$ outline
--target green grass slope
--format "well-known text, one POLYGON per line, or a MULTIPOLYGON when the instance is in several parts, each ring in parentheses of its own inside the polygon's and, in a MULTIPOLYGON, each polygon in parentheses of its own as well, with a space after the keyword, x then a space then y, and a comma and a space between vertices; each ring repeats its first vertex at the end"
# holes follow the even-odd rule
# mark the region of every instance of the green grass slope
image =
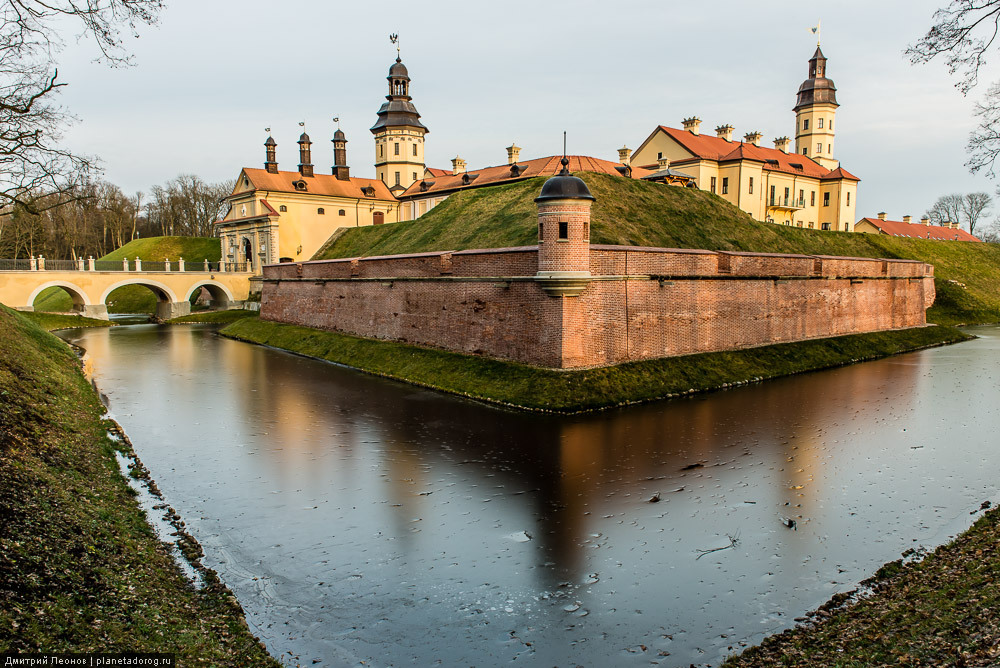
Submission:
MULTIPOLYGON (((187 263, 218 262, 221 256, 220 240, 216 238, 192 237, 152 237, 134 240, 119 249, 100 258, 99 261, 111 261, 120 262, 126 257, 132 265, 137 256, 145 262, 162 262, 167 258, 174 262, 183 257, 187 263)), ((127 286, 111 292, 107 302, 110 313, 155 313, 156 298, 149 289, 139 286, 127 286)), ((35 303, 35 310, 46 312, 66 312, 72 310, 72 300, 62 288, 50 288, 40 294, 35 303)))
MULTIPOLYGON (((893 238, 879 235, 851 234, 794 228, 758 222, 720 197, 698 190, 672 187, 592 173, 580 173, 596 198, 592 212, 591 243, 742 251, 796 253, 923 260, 935 266, 938 299, 927 315, 930 321, 945 324, 1000 322, 1000 245, 893 238)), ((476 248, 489 248, 536 244, 536 210, 534 201, 545 179, 540 177, 517 183, 456 193, 417 221, 349 230, 326 247, 315 259, 323 259, 476 248)))
POLYGON ((128 651, 176 654, 181 666, 279 666, 249 632, 238 603, 212 573, 203 589, 192 587, 150 527, 115 459, 116 443, 109 438, 102 405, 69 347, 18 313, 0 305, 0 602, 0 652, 99 652, 128 651))

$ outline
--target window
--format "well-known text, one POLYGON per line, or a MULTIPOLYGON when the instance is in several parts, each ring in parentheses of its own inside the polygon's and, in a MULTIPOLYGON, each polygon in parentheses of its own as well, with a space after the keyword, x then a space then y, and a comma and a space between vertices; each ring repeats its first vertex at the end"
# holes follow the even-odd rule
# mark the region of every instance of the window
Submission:
POLYGON ((382 157, 384 154, 384 146, 380 144, 379 147, 379 157, 382 157))
POLYGON ((815 206, 816 204, 816 191, 811 191, 811 195, 810 206, 815 206))
POLYGON ((415 181, 417 180, 417 174, 418 173, 414 172, 412 174, 412 180, 415 181))
POLYGON ((784 203, 787 207, 789 198, 790 193, 790 189, 786 186, 784 189, 784 203))
POLYGON ((658 160, 663 158, 663 154, 662 152, 658 152, 658 160))
POLYGON ((399 143, 395 141, 394 146, 394 155, 400 155, 400 150, 399 143))
POLYGON ((722 182, 722 194, 728 194, 728 177, 723 177, 722 182))
POLYGON ((753 194, 754 181, 754 177, 749 177, 749 188, 748 190, 749 194, 753 194))
POLYGON ((324 215, 325 213, 325 209, 323 208, 318 208, 317 210, 317 214, 320 215, 324 215))
POLYGON ((804 130, 808 130, 809 128, 809 121, 808 119, 804 119, 803 121, 803 125, 802 129, 804 130))
POLYGON ((846 206, 850 206, 850 198, 851 194, 852 193, 848 192, 846 194, 846 206))
POLYGON ((826 207, 830 205, 830 194, 829 192, 825 192, 824 194, 823 192, 823 206, 826 207))
POLYGON ((814 229, 814 225, 815 225, 813 221, 810 221, 808 224, 808 228, 810 229, 814 229))
POLYGON ((828 144, 827 148, 827 152, 832 155, 832 145, 830 144, 828 144))
POLYGON ((412 154, 415 158, 417 155, 417 146, 415 142, 413 145, 412 143, 412 154))
POLYGON ((828 125, 828 129, 833 130, 833 119, 831 119, 828 125))
POLYGON ((279 208, 279 212, 287 212, 287 206, 285 205, 280 205, 279 208))
POLYGON ((338 212, 339 217, 340 216, 344 216, 346 215, 346 211, 344 209, 340 209, 338 212))
POLYGON ((775 186, 771 184, 770 189, 770 197, 771 203, 773 206, 775 199, 775 186))
POLYGON ((823 118, 819 118, 817 122, 817 128, 819 129, 823 129, 824 127, 824 120, 823 118))
POLYGON ((797 205, 799 206, 803 206, 804 204, 804 190, 800 188, 799 192, 799 196, 797 205))
POLYGON ((822 145, 821 143, 817 143, 816 148, 816 153, 819 154, 822 152, 822 145))
POLYGON ((710 190, 713 194, 716 193, 717 178, 715 177, 711 177, 710 188, 710 190))
POLYGON ((568 222, 559 222, 558 236, 559 239, 568 239, 568 222))
POLYGON ((806 156, 808 156, 808 149, 807 147, 803 147, 802 150, 802 154, 806 156))
POLYGON ((395 186, 399 186, 401 181, 400 178, 400 172, 396 171, 394 174, 395 182, 395 186))
POLYGON ((822 223, 821 228, 823 230, 830 230, 831 228, 831 224, 829 223, 822 223))
POLYGON ((538 227, 538 237, 541 242, 543 239, 543 223, 539 222, 538 227))

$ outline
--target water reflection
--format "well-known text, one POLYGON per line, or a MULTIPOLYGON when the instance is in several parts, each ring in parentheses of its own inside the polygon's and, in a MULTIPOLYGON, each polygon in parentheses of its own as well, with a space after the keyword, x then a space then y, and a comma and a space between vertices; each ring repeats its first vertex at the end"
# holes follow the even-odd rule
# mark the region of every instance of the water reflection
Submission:
POLYGON ((689 399, 572 418, 515 414, 265 349, 216 338, 205 328, 141 326, 70 333, 92 356, 98 382, 162 490, 206 548, 207 560, 234 589, 274 653, 334 665, 517 664, 538 665, 683 665, 717 662, 741 642, 754 641, 864 577, 914 542, 934 543, 969 523, 968 509, 993 496, 991 433, 1000 425, 997 409, 970 399, 997 392, 997 380, 984 369, 1000 354, 996 328, 976 342, 689 399), (728 545, 738 535, 737 546, 702 556, 700 551, 728 545))

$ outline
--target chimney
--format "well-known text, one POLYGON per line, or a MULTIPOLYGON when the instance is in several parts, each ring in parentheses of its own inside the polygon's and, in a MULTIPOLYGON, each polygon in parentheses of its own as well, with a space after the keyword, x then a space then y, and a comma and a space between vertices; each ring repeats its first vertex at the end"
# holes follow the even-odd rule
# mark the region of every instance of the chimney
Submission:
POLYGON ((717 127, 715 130, 717 137, 726 141, 732 141, 732 135, 734 130, 733 126, 727 124, 717 127))
POLYGON ((951 223, 951 229, 959 229, 960 227, 960 223, 956 221, 952 222, 951 223))
POLYGON ((744 141, 752 144, 756 146, 760 146, 760 141, 763 135, 758 131, 752 131, 744 135, 744 141))
POLYGON ((925 215, 920 219, 920 224, 925 226, 929 226, 930 224, 930 220, 929 216, 925 215))
POLYGON ((453 167, 452 171, 454 175, 457 175, 466 173, 466 161, 458 156, 451 160, 452 166, 453 167))
POLYGON ((512 142, 511 146, 507 147, 506 149, 508 157, 508 165, 516 164, 519 160, 519 155, 521 147, 516 146, 516 144, 512 142))
POLYGON ((904 215, 902 219, 902 222, 906 224, 910 224, 912 220, 912 216, 910 215, 904 215))
POLYGON ((667 158, 660 158, 658 161, 658 170, 663 171, 669 169, 670 164, 670 160, 667 158))
POLYGON ((265 169, 268 173, 276 174, 278 171, 278 165, 276 161, 276 143, 272 137, 270 135, 265 142, 266 152, 266 162, 264 163, 265 169))
POLYGON ((785 153, 788 153, 788 148, 790 141, 789 137, 785 136, 773 139, 775 149, 779 150, 785 153))
POLYGON ((621 164, 626 165, 630 164, 632 150, 623 145, 623 147, 618 150, 619 159, 621 164))
POLYGON ((334 135, 332 142, 334 146, 334 159, 333 174, 337 180, 350 181, 349 169, 346 158, 346 144, 347 142, 345 134, 338 128, 334 135))
POLYGON ((298 165, 300 174, 304 177, 314 177, 313 167, 311 160, 311 140, 304 131, 297 142, 300 148, 300 164, 298 165))
POLYGON ((876 214, 878 219, 883 221, 887 220, 887 216, 886 212, 880 212, 876 214))
POLYGON ((702 120, 695 116, 689 118, 683 119, 682 123, 683 125, 683 129, 688 131, 695 135, 699 135, 701 121, 702 120))

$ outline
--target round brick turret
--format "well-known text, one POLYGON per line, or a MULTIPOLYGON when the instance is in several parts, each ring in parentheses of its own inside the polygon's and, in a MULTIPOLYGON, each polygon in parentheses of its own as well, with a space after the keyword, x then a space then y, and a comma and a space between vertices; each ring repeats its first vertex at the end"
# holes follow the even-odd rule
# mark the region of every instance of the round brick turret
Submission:
POLYGON ((568 170, 568 160, 564 157, 562 161, 563 168, 560 174, 547 180, 535 201, 538 208, 538 269, 536 279, 550 296, 576 296, 582 293, 591 280, 589 255, 590 239, 590 209, 594 199, 585 183, 580 179, 571 175, 568 170))

